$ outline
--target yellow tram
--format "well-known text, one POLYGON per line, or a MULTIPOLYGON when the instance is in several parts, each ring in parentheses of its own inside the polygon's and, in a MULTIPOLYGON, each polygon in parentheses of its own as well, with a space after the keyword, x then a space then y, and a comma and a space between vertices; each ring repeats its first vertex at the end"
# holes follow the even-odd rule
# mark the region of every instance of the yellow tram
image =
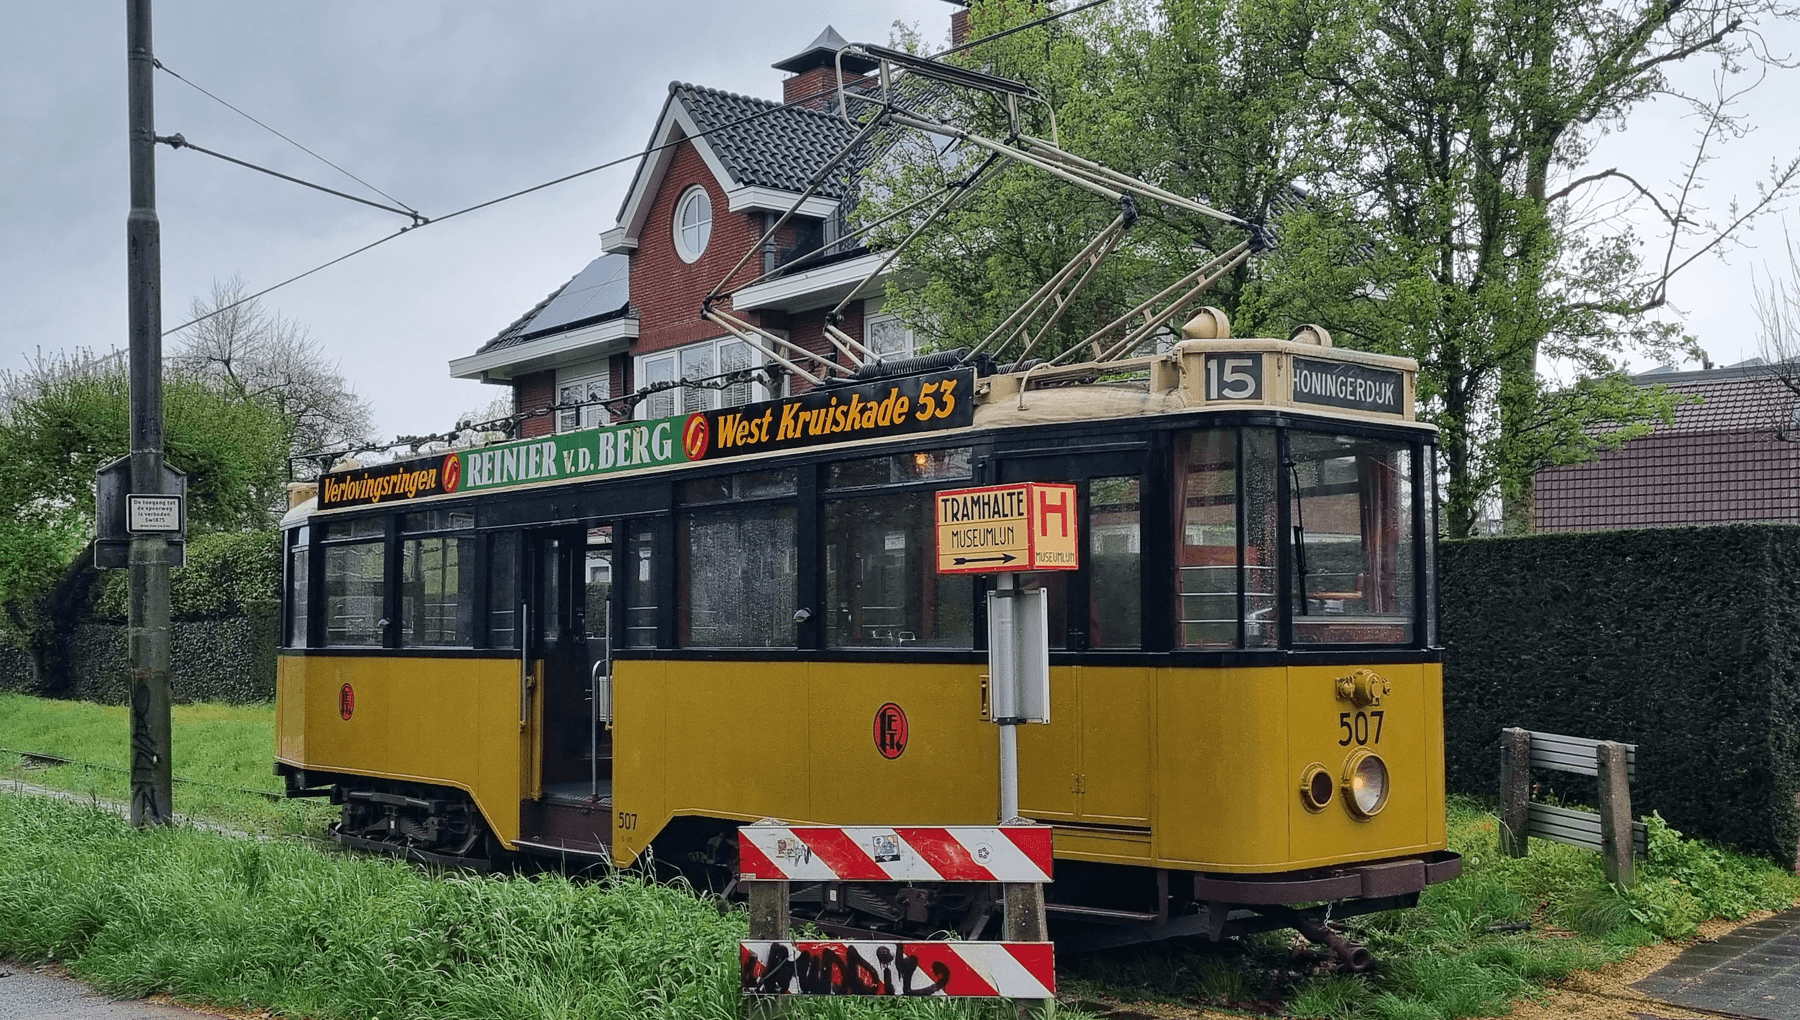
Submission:
MULTIPOLYGON (((1021 584, 1049 589, 1053 721, 1020 731, 1020 804, 1024 816, 1054 825, 1058 880, 1048 891, 1051 924, 1095 944, 1286 925, 1315 929, 1321 903, 1341 915, 1405 905, 1461 867, 1446 849, 1441 668, 1434 573, 1435 430, 1414 420, 1412 361, 1332 348, 1322 329, 1287 340, 1185 340, 1166 353, 1107 363, 1003 372, 943 354, 866 370, 842 384, 748 406, 598 428, 326 474, 286 517, 285 641, 279 670, 277 767, 293 796, 329 796, 344 807, 338 840, 421 859, 480 866, 511 853, 629 865, 651 859, 730 880, 735 825, 764 818, 811 824, 983 824, 998 813, 998 734, 984 719, 985 578, 936 574, 932 506, 935 491, 1026 480, 1076 484, 1083 555, 1080 571, 1021 575, 1021 584)), ((984 895, 864 884, 796 889, 794 901, 829 931, 981 931, 992 911, 984 895)))

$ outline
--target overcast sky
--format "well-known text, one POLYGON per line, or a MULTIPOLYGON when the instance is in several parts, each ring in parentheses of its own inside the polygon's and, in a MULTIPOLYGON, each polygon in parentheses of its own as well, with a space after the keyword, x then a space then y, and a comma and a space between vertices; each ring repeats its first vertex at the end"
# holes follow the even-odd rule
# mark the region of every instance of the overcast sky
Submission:
MULTIPOLYGON (((887 41, 894 20, 918 24, 931 41, 944 37, 951 7, 940 0, 654 0, 535 0, 529 3, 316 0, 303 4, 161 0, 156 9, 155 52, 164 64, 430 216, 632 152, 644 144, 671 79, 780 99, 782 74, 768 65, 801 50, 829 22, 851 41, 887 41)), ((128 204, 123 4, 83 1, 7 4, 0 30, 0 367, 16 367, 35 349, 115 348, 126 344, 124 222, 128 204)), ((308 327, 374 405, 384 434, 438 432, 500 391, 448 377, 447 360, 468 354, 598 255, 598 234, 612 225, 632 168, 627 165, 423 230, 270 295, 267 304, 308 327)), ((157 147, 165 328, 184 322, 190 299, 235 274, 256 290, 387 234, 406 221, 192 153, 157 147)), ((156 76, 157 132, 360 194, 352 182, 167 75, 156 76)), ((1775 218, 1752 238, 1762 247, 1697 267, 1676 289, 1677 301, 1715 361, 1726 364, 1754 354, 1750 274, 1779 248, 1781 221, 1775 218)), ((1792 76, 1771 81, 1757 107, 1764 128, 1733 146, 1711 174, 1714 207, 1751 192, 1756 173, 1800 144, 1786 97, 1796 93, 1792 76)), ((1670 108, 1609 141, 1595 164, 1633 166, 1658 187, 1673 178, 1683 124, 1670 108)))

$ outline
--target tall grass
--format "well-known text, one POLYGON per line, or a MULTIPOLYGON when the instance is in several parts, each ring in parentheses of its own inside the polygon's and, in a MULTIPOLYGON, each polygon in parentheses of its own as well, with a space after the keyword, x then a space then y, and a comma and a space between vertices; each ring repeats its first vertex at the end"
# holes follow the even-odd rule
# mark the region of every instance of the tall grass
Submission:
MULTIPOLYGON (((173 707, 173 768, 178 779, 173 793, 177 812, 257 833, 319 834, 337 810, 317 800, 281 801, 266 796, 282 792, 282 782, 274 773, 274 710, 272 705, 190 704, 173 707)), ((127 708, 0 693, 0 748, 60 756, 81 764, 53 765, 26 762, 14 754, 0 754, 0 777, 112 800, 129 799, 129 725, 127 708)))
MULTIPOLYGON (((725 1020, 738 1017, 737 943, 746 933, 745 917, 678 888, 626 876, 579 884, 559 877, 472 877, 431 872, 390 860, 331 852, 288 841, 249 842, 189 828, 136 834, 115 817, 74 804, 0 794, 0 958, 63 961, 73 973, 118 996, 166 992, 187 1000, 324 1020, 611 1020, 725 1020)), ((878 1017, 999 1019, 1008 1009, 1001 1003, 838 1000, 801 1003, 794 1016, 851 1019, 878 1017)))

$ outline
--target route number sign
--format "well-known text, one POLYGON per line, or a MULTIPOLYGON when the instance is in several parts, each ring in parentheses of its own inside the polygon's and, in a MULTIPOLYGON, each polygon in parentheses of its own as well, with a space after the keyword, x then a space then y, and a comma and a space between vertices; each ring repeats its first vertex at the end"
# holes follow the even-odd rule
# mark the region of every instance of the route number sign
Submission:
POLYGON ((1076 570, 1080 566, 1077 487, 1071 484, 1025 483, 943 491, 936 494, 937 571, 941 574, 979 574, 1050 570, 1076 570))

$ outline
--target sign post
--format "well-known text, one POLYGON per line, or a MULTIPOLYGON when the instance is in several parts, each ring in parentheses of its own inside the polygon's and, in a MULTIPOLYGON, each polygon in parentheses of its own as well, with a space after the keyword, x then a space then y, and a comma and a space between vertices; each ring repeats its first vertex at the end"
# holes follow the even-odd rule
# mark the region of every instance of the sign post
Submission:
MULTIPOLYGON (((990 718, 1000 727, 1000 824, 1019 825, 1017 726, 1050 723, 1049 649, 1047 594, 1043 589, 1023 589, 1019 583, 1018 572, 1080 569, 1079 494, 1074 484, 1023 483, 938 492, 935 501, 939 574, 996 574, 995 585, 988 595, 989 692, 990 718)), ((1032 944, 1048 939, 1042 883, 1020 882, 1004 885, 1005 938, 1032 944)))

